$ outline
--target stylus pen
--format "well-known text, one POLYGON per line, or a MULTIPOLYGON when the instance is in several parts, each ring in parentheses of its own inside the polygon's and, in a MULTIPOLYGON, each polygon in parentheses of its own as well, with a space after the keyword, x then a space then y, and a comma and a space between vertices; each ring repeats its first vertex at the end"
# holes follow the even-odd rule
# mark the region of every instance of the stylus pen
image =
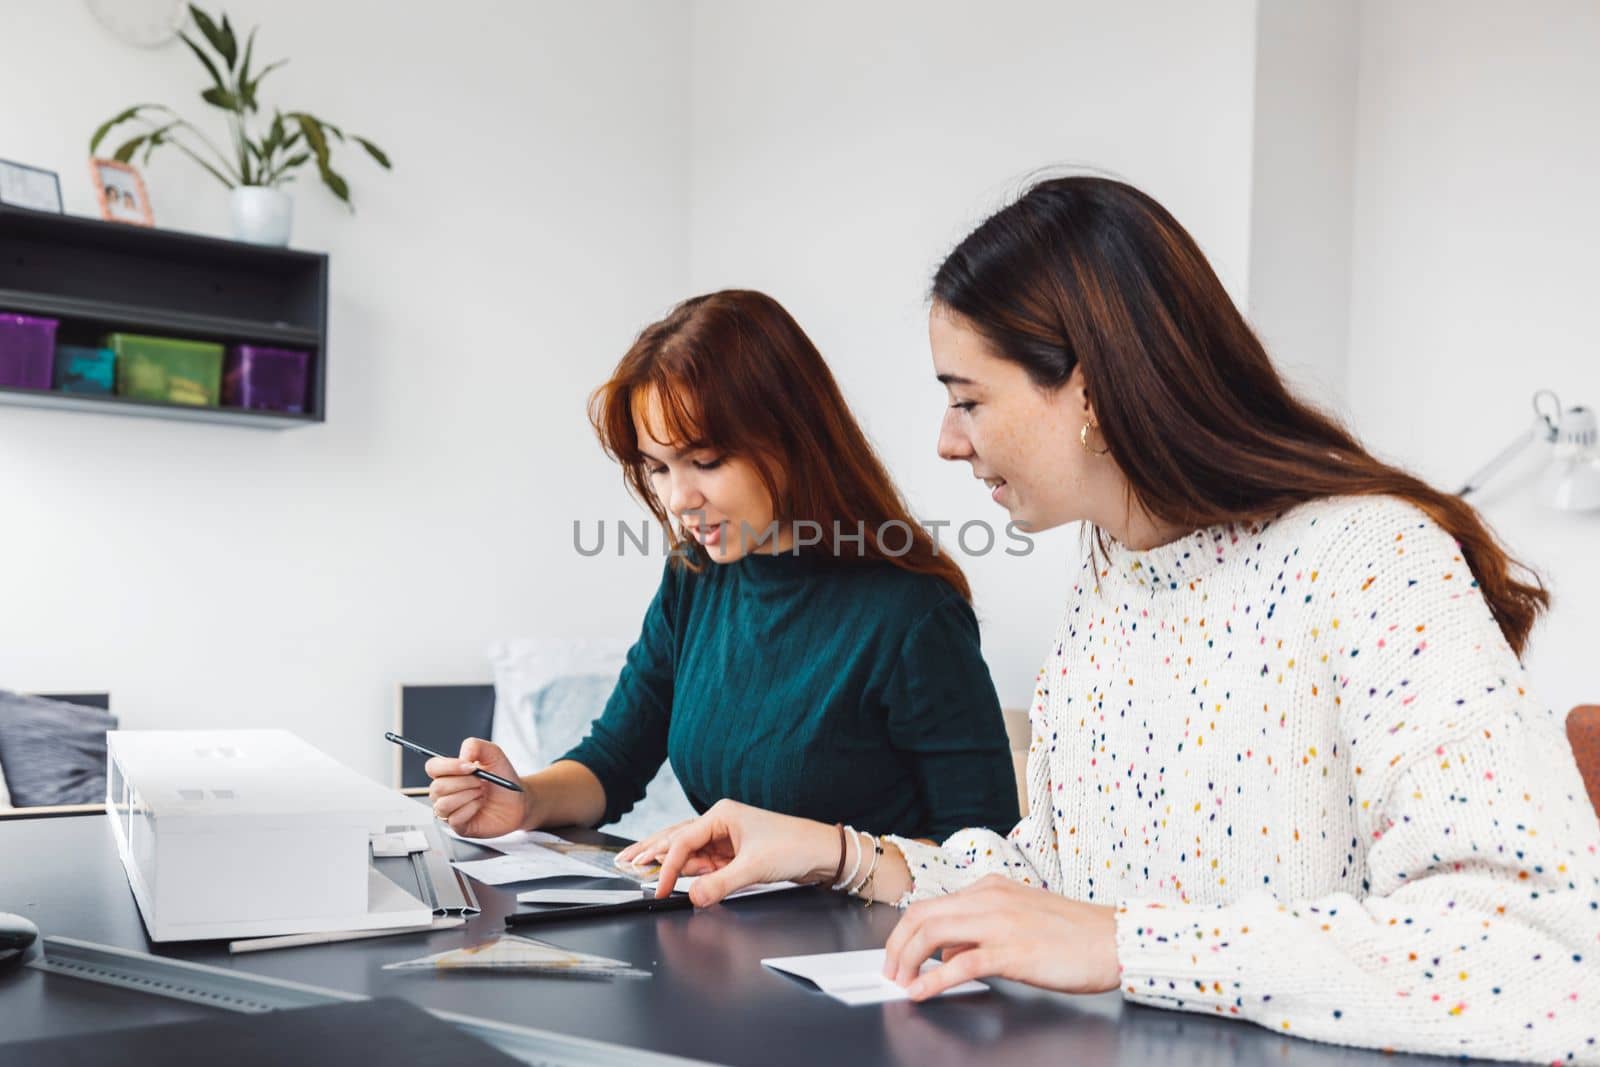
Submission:
MULTIPOLYGON (((393 732, 385 732, 385 739, 419 754, 449 759, 458 757, 449 757, 427 748, 393 732)), ((513 791, 524 792, 523 787, 517 782, 484 770, 480 767, 472 775, 513 791)))
POLYGON ((679 910, 694 907, 687 894, 676 894, 665 898, 643 897, 639 900, 616 904, 582 905, 563 907, 553 907, 545 910, 513 913, 506 916, 504 921, 507 928, 517 927, 589 917, 608 917, 625 913, 679 910))

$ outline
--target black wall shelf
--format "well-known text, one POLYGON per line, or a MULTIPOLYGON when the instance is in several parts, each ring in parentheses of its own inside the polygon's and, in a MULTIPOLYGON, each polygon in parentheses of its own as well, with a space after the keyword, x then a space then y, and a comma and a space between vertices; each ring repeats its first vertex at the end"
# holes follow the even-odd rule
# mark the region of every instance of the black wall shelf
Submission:
POLYGON ((310 351, 312 362, 305 415, 292 415, 225 407, 198 407, 148 402, 124 397, 0 388, 0 404, 156 417, 280 429, 319 423, 326 419, 326 323, 329 266, 327 255, 0 206, 0 310, 60 319, 59 344, 96 344, 104 333, 120 331, 203 341, 273 345, 310 351))

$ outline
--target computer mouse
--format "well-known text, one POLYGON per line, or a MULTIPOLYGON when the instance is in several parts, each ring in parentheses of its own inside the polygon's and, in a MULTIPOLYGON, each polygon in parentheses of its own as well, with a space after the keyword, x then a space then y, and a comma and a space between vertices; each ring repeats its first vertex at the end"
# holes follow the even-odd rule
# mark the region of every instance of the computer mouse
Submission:
POLYGON ((0 913, 0 972, 9 971, 39 956, 41 951, 38 927, 28 919, 12 913, 0 913))

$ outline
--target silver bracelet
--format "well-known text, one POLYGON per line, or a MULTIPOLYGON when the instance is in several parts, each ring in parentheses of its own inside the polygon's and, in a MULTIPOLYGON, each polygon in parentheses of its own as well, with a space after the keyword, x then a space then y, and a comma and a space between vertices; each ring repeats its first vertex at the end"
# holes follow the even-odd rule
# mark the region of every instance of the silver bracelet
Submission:
POLYGON ((859 896, 862 890, 871 883, 883 851, 880 840, 869 832, 866 836, 871 844, 873 852, 872 859, 866 875, 861 882, 848 890, 849 894, 853 896, 859 896))
POLYGON ((863 856, 858 833, 853 827, 846 826, 846 835, 849 840, 855 842, 856 859, 849 872, 842 880, 831 887, 834 891, 841 890, 852 883, 860 869, 863 856))

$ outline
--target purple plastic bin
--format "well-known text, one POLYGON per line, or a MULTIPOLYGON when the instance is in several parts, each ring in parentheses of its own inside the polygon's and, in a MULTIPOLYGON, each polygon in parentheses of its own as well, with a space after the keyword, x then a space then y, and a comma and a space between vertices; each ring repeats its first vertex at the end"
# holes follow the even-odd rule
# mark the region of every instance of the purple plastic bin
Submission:
POLYGON ((307 352, 241 344, 229 347, 224 366, 222 397, 225 406, 299 414, 305 412, 310 356, 307 352))
POLYGON ((0 313, 0 387, 48 390, 52 383, 58 320, 8 313, 0 313))

